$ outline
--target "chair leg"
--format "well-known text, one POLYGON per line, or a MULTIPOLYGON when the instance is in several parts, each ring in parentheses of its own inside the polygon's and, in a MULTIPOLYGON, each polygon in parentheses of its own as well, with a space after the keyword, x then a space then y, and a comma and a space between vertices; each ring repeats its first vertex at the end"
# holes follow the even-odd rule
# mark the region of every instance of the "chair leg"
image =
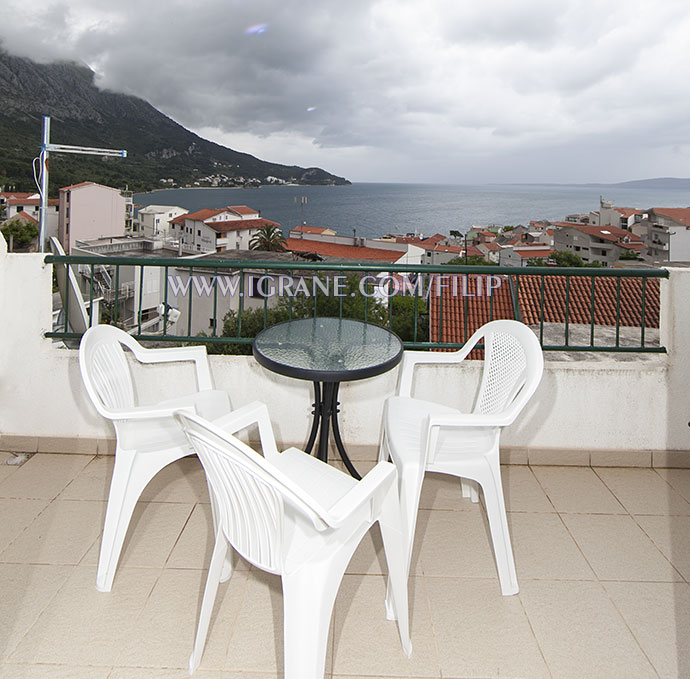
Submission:
POLYGON ((133 511, 140 496, 144 489, 155 475, 166 466, 184 455, 158 454, 141 455, 135 450, 117 449, 107 506, 98 565, 96 588, 100 591, 107 592, 111 591, 116 570, 133 511))
POLYGON ((408 658, 412 655, 412 647, 409 631, 409 612, 408 585, 409 563, 405 560, 406 548, 406 539, 402 531, 400 513, 395 505, 398 500, 395 493, 391 498, 394 503, 390 510, 386 507, 383 512, 379 524, 384 545, 384 550, 389 571, 385 606, 388 620, 397 620, 402 647, 408 658))
POLYGON ((115 458, 115 462, 106 511, 98 565, 96 586, 99 591, 107 592, 111 591, 114 577, 124 540, 131 518, 134 507, 140 495, 150 478, 138 478, 136 467, 138 467, 136 451, 124 450, 117 450, 115 458))
POLYGON ((210 620, 216 597, 221 576, 228 552, 228 544, 221 531, 217 531, 215 543, 207 577, 193 650, 189 662, 189 670, 190 676, 199 667, 205 646, 210 620))
POLYGON ((464 477, 460 479, 461 483, 462 497, 465 498, 470 498, 473 503, 477 503, 479 499, 478 491, 476 483, 464 477))
POLYGON ((491 535, 502 594, 506 596, 516 594, 519 590, 505 507, 500 470, 497 451, 492 451, 485 460, 485 464, 477 479, 482 486, 491 535))
MULTIPOLYGON (((217 501, 207 477, 207 482, 210 500, 212 516, 212 521, 215 535, 217 533, 219 526, 219 512, 217 504, 217 501)), ((231 578, 233 571, 233 554, 232 550, 228 549, 220 578, 221 583, 225 582, 231 578)))

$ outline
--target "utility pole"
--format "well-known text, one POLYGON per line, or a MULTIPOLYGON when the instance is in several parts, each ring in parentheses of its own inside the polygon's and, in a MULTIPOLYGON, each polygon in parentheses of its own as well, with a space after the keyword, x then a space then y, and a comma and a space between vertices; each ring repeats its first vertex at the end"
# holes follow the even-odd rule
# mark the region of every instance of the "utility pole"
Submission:
MULTIPOLYGON (((41 202, 39 216, 40 220, 39 239, 39 246, 40 252, 45 252, 45 239, 47 218, 48 198, 49 154, 51 152, 120 157, 127 157, 127 151, 123 149, 119 150, 67 145, 50 144, 50 116, 43 116, 43 133, 41 150, 38 160, 40 165, 37 183, 41 202)), ((34 178, 36 178, 34 164, 34 178)))

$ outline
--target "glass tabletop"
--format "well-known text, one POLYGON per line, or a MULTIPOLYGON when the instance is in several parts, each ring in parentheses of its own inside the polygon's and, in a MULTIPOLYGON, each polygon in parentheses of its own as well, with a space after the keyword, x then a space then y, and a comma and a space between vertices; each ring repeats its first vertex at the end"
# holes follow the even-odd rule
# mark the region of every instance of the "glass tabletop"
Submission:
POLYGON ((295 378, 326 382, 336 382, 360 379, 377 375, 387 371, 399 363, 403 354, 402 342, 394 333, 380 326, 351 319, 317 318, 284 322, 265 329, 258 334, 253 343, 253 354, 260 364, 274 372, 295 378))

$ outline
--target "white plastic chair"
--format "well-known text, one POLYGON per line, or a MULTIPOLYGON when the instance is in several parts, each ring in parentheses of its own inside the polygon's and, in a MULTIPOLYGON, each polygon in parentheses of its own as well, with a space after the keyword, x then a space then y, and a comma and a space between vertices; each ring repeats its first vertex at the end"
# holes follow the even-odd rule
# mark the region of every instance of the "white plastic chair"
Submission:
POLYGON ((173 417, 173 411, 187 407, 214 421, 231 411, 227 392, 214 390, 205 347, 200 346, 177 348, 146 349, 127 333, 113 326, 97 325, 87 330, 82 338, 79 350, 79 361, 82 378, 87 392, 97 411, 113 423, 116 434, 115 462, 108 500, 97 573, 97 590, 110 591, 124 540, 134 507, 146 485, 163 468, 176 460, 193 453, 173 417), (198 391, 149 406, 138 406, 135 401, 134 383, 123 346, 128 348, 140 363, 191 361, 195 363, 198 391))
POLYGON ((506 516, 500 470, 499 443, 501 429, 513 422, 537 388, 543 372, 543 357, 540 345, 534 333, 524 324, 510 320, 491 321, 476 331, 461 350, 451 353, 405 352, 397 395, 388 399, 385 405, 383 433, 379 459, 392 459, 398 470, 403 521, 409 536, 409 560, 411 553, 420 495, 425 471, 445 473, 461 477, 464 497, 471 496, 475 503, 478 499, 475 485, 466 479, 476 481, 482 487, 500 583, 503 596, 518 593, 518 585, 506 516), (410 397, 415 365, 426 363, 449 364, 462 362, 480 341, 484 343, 485 353, 482 378, 472 413, 463 413, 452 407, 410 397))
POLYGON ((389 569, 389 582, 386 609, 388 619, 397 619, 403 650, 410 655, 405 537, 401 525, 395 467, 387 462, 381 462, 360 481, 295 448, 279 453, 276 448, 265 404, 256 404, 255 409, 230 415, 220 428, 196 416, 180 413, 175 415, 204 466, 211 490, 215 494, 218 510, 215 546, 210 564, 189 671, 193 673, 200 665, 222 566, 229 544, 255 567, 282 576, 284 627, 284 679, 323 679, 330 620, 338 588, 351 557, 364 535, 375 522, 379 522, 389 569), (231 434, 259 422, 264 458, 231 434))

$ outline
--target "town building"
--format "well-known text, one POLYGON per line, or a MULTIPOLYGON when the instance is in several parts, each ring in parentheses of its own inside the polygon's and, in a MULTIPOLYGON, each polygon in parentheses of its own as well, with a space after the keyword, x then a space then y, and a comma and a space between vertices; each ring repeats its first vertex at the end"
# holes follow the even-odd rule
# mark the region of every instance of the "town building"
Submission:
POLYGON ((149 205, 138 210, 135 231, 146 237, 168 239, 172 238, 170 231, 170 222, 174 219, 189 212, 187 209, 178 206, 158 205, 149 205))
POLYGON ((647 250, 640 237, 629 231, 613 226, 602 226, 584 225, 565 222, 555 222, 551 224, 556 227, 554 235, 554 250, 571 252, 581 257, 584 262, 590 264, 596 262, 604 266, 613 266, 623 253, 632 251, 642 255, 647 250))
POLYGON ((66 253, 70 254, 77 240, 89 240, 124 235, 130 216, 131 195, 127 197, 118 189, 90 182, 83 182, 77 184, 61 188, 59 192, 59 208, 58 237, 66 253))
POLYGON ((525 267, 532 263, 544 265, 554 252, 553 248, 539 244, 533 245, 517 245, 510 247, 504 247, 498 254, 498 262, 499 266, 512 267, 525 267))
POLYGON ((648 252, 648 258, 654 261, 690 261, 690 207, 685 208, 651 208, 648 212, 648 230, 645 242, 648 252))
MULTIPOLYGON (((0 195, 0 208, 4 207, 4 222, 20 217, 26 222, 34 223, 38 225, 40 221, 40 196, 37 192, 32 194, 26 193, 4 193, 0 195)), ((58 199, 48 199, 48 210, 46 216, 46 238, 58 235, 59 208, 58 199)))
POLYGON ((180 215, 170 221, 170 237, 179 241, 181 248, 186 252, 220 252, 226 250, 249 250, 251 238, 266 226, 280 227, 278 223, 260 217, 259 211, 246 206, 229 206, 224 208, 216 209, 205 208, 191 213, 180 215))

